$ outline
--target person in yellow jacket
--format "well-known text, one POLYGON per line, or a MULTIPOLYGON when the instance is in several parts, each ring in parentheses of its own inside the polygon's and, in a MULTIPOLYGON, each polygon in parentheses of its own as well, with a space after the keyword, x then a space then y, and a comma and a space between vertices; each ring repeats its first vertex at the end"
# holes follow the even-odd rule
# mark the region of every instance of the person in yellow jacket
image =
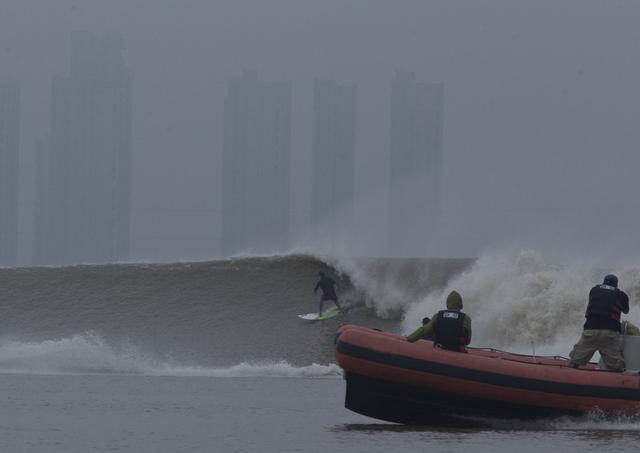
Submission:
POLYGON ((470 343, 472 333, 471 324, 471 318, 466 314, 461 311, 463 307, 463 303, 461 295, 456 291, 452 291, 448 296, 446 302, 447 310, 441 310, 427 323, 417 329, 407 337, 407 341, 414 342, 420 339, 432 339, 435 346, 454 351, 465 352, 466 350, 465 346, 470 343))

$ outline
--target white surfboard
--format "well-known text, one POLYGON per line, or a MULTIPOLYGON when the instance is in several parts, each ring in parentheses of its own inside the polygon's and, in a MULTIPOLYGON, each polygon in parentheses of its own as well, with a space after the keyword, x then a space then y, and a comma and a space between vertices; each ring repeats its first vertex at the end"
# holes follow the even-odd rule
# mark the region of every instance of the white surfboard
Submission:
POLYGON ((298 315, 298 317, 305 320, 314 321, 320 321, 332 318, 340 314, 340 312, 337 307, 332 307, 322 311, 322 316, 319 316, 318 313, 313 313, 298 315))

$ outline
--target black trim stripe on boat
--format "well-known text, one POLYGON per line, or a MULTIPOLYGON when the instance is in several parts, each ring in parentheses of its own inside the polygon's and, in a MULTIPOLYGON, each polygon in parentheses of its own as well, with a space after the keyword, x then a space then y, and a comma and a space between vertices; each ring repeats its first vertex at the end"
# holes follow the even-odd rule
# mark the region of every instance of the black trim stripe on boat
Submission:
POLYGON ((409 424, 427 424, 440 423, 453 416, 457 426, 460 422, 458 416, 471 417, 477 416, 502 417, 528 419, 581 414, 585 412, 571 409, 540 406, 467 396, 461 397, 457 394, 435 389, 379 379, 347 372, 345 376, 347 383, 345 407, 361 414, 393 422, 409 424))
POLYGON ((339 339, 336 348, 338 352, 353 357, 373 362, 405 369, 451 377, 503 387, 572 396, 601 398, 606 399, 640 400, 640 389, 598 386, 566 383, 513 376, 444 364, 400 355, 376 351, 372 349, 354 345, 339 339))

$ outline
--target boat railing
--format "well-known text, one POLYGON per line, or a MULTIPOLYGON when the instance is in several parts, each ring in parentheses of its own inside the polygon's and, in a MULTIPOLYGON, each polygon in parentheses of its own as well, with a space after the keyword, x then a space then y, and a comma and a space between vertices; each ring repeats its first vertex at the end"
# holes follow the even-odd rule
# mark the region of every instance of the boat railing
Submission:
MULTIPOLYGON (((471 349, 504 354, 507 356, 498 357, 502 360, 512 361, 522 363, 526 363, 550 366, 564 367, 569 366, 565 363, 551 363, 543 361, 543 359, 548 359, 569 362, 570 359, 566 357, 557 355, 551 356, 534 356, 526 354, 522 354, 505 351, 493 348, 473 347, 471 349), (534 361, 526 362, 514 358, 510 358, 508 355, 522 357, 529 357, 534 359, 534 361)), ((588 362, 587 367, 580 367, 579 370, 598 371, 609 371, 607 370, 599 369, 596 362, 588 362), (592 367, 588 367, 588 365, 592 365, 592 367)))
MULTIPOLYGON (((479 350, 494 353, 499 353, 507 355, 515 356, 520 357, 530 357, 534 359, 549 359, 558 360, 569 361, 570 359, 563 356, 553 355, 555 356, 548 356, 536 355, 524 354, 506 351, 494 348, 486 347, 471 347, 467 349, 479 350)), ((505 357, 504 360, 510 360, 505 357)))

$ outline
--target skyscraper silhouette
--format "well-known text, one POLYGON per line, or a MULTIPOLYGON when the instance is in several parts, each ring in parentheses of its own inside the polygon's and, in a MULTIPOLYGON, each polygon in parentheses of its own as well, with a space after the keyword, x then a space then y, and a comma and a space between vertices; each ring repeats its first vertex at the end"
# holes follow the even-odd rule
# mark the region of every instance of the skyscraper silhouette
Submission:
POLYGON ((429 254, 433 246, 432 241, 437 229, 440 206, 443 157, 444 87, 441 83, 425 83, 417 82, 413 73, 398 72, 394 78, 392 85, 390 143, 390 222, 389 227, 391 252, 404 256, 424 256, 429 254))
POLYGON ((224 106, 223 194, 222 227, 222 253, 227 256, 243 252, 268 252, 281 251, 288 243, 289 207, 289 161, 290 151, 292 86, 290 82, 263 82, 258 80, 256 71, 244 71, 242 76, 230 79, 224 106))
POLYGON ((18 210, 19 200, 18 196, 19 180, 20 118, 20 88, 18 82, 2 82, 0 86, 0 265, 15 265, 17 261, 18 247, 18 210))
POLYGON ((129 251, 130 189, 130 157, 132 90, 132 75, 123 58, 124 40, 119 34, 98 38, 85 31, 72 34, 71 68, 70 76, 53 78, 52 89, 50 138, 45 150, 48 163, 47 188, 45 236, 46 261, 52 263, 109 262, 126 259, 129 251))
POLYGON ((313 138, 312 222, 316 226, 326 226, 337 221, 350 220, 353 215, 355 131, 356 101, 356 85, 342 86, 334 81, 326 80, 316 80, 314 86, 313 138))

